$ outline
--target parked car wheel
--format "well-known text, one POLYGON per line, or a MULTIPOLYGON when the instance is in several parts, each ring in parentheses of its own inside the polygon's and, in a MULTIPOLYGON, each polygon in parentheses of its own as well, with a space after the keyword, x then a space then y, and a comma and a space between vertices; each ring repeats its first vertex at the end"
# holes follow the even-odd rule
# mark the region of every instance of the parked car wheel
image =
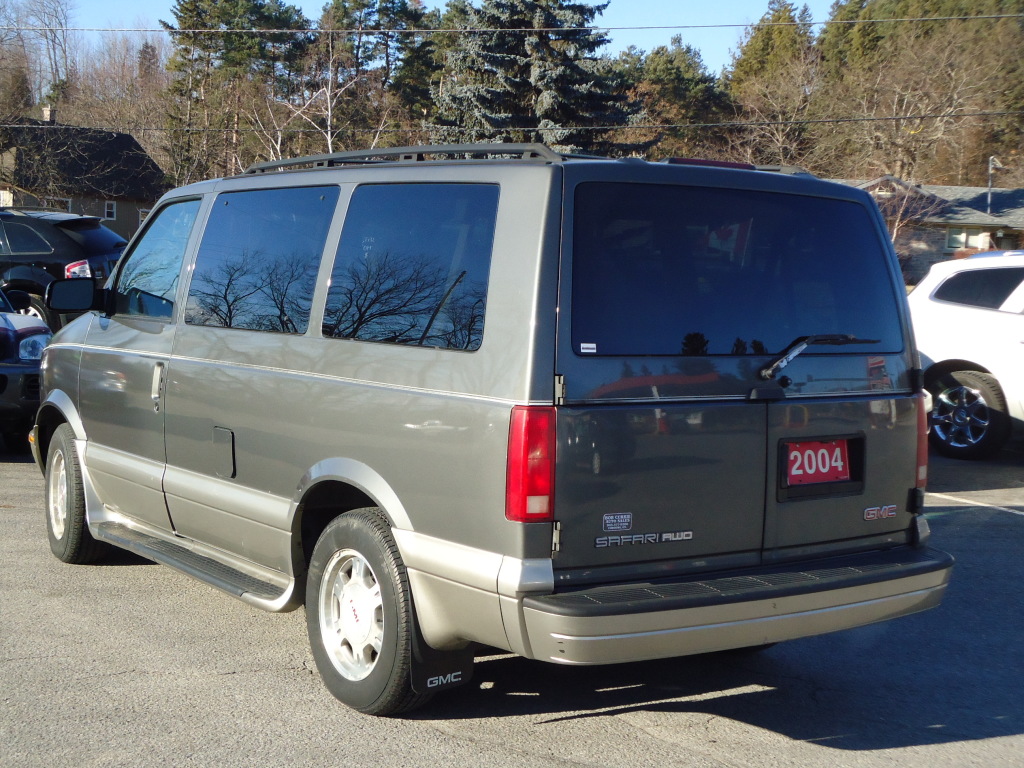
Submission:
POLYGON ((47 457, 45 481, 45 495, 47 528, 50 547, 56 557, 66 563, 82 564, 94 562, 102 558, 109 550, 109 545, 93 538, 86 521, 83 485, 78 455, 75 447, 71 428, 67 424, 59 426, 52 438, 47 457))
POLYGON ((308 574, 306 600, 307 628, 314 659, 325 685, 336 698, 360 712, 375 715, 389 715, 409 710, 426 702, 431 696, 414 693, 411 683, 412 645, 412 623, 411 597, 405 568, 386 521, 377 509, 367 508, 347 513, 329 523, 315 546, 308 574))
POLYGON ((43 322, 54 331, 58 330, 60 326, 59 316, 50 310, 45 305, 44 298, 36 294, 29 294, 30 298, 30 306, 21 313, 36 318, 43 322))
POLYGON ((934 400, 931 421, 930 439, 938 452, 949 457, 964 459, 986 458, 1000 449, 1009 437, 1011 424, 1004 395, 996 379, 988 374, 972 371, 957 371, 941 376, 931 388, 934 400))

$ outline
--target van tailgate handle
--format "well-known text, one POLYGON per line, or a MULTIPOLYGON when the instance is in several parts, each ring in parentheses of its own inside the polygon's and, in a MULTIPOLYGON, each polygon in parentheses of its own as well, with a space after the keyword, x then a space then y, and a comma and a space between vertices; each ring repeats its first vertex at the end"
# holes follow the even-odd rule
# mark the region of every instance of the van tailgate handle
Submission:
POLYGON ((154 366, 151 391, 151 396, 154 406, 154 411, 159 413, 160 409, 164 380, 165 362, 157 362, 154 366))

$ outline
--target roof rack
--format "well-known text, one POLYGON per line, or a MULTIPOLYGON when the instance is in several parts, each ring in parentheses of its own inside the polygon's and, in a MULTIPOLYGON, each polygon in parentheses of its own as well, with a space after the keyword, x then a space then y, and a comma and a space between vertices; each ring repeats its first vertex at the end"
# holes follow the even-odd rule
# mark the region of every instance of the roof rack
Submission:
POLYGON ((469 159, 481 159, 491 157, 501 157, 525 160, 542 160, 546 162, 560 162, 574 156, 560 154, 541 143, 476 143, 472 144, 434 145, 407 147, 394 147, 342 152, 301 157, 287 160, 258 163, 247 167, 243 174, 257 174, 294 168, 302 166, 322 168, 344 165, 373 164, 381 162, 425 162, 439 155, 469 159))
POLYGON ((672 165, 684 165, 751 170, 780 173, 788 175, 801 175, 814 176, 810 172, 801 167, 792 165, 757 165, 753 163, 692 158, 669 157, 660 161, 672 165))
POLYGON ((815 175, 803 167, 792 165, 757 165, 755 170, 770 172, 774 172, 789 175, 798 175, 813 176, 815 175))

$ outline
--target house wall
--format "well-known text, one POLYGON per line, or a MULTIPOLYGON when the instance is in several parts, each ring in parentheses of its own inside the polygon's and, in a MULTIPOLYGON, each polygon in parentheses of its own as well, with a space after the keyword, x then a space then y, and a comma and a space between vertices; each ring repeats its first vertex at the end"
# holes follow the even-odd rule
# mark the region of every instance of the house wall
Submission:
MULTIPOLYGON (((101 217, 104 225, 127 240, 133 235, 140 225, 140 212, 150 209, 153 204, 143 204, 137 201, 123 200, 112 200, 114 206, 115 218, 111 219, 106 218, 108 200, 86 197, 71 197, 69 206, 55 206, 74 214, 101 217)), ((42 207, 47 200, 26 193, 15 193, 13 206, 30 207, 42 207)))
POLYGON ((894 245, 898 255, 905 280, 908 285, 916 284, 927 272, 932 264, 948 259, 950 255, 946 252, 946 230, 933 227, 906 225, 900 229, 894 240, 894 245))
POLYGON ((927 273, 932 264, 956 258, 965 258, 973 254, 993 249, 1012 249, 1020 247, 1021 239, 1020 233, 1010 232, 991 248, 975 249, 948 249, 947 244, 947 227, 904 225, 897 234, 893 244, 898 254, 905 281, 909 285, 914 285, 927 273))

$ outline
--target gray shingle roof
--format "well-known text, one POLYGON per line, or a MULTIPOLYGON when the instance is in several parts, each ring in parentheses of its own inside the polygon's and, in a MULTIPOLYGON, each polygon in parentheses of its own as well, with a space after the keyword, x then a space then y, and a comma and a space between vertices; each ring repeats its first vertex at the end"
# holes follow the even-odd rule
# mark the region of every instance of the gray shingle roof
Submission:
POLYGON ((988 187, 976 187, 921 185, 922 190, 949 201, 952 205, 951 215, 956 215, 957 220, 942 219, 951 223, 982 225, 992 221, 997 225, 1024 229, 1024 189, 992 188, 991 215, 986 214, 988 187))
POLYGON ((53 188, 54 184, 67 194, 79 194, 153 202, 168 188, 163 172, 133 137, 127 134, 69 125, 47 123, 30 119, 21 119, 17 127, 6 128, 0 135, 0 149, 18 148, 13 181, 18 186, 31 191, 53 188))
POLYGON ((919 185, 906 182, 891 176, 885 176, 871 180, 835 180, 840 183, 868 190, 883 183, 889 183, 934 199, 934 205, 925 206, 926 214, 923 218, 927 223, 989 228, 1004 228, 1024 229, 1024 189, 995 188, 991 190, 991 213, 987 213, 988 187, 979 187, 940 185, 919 185))

